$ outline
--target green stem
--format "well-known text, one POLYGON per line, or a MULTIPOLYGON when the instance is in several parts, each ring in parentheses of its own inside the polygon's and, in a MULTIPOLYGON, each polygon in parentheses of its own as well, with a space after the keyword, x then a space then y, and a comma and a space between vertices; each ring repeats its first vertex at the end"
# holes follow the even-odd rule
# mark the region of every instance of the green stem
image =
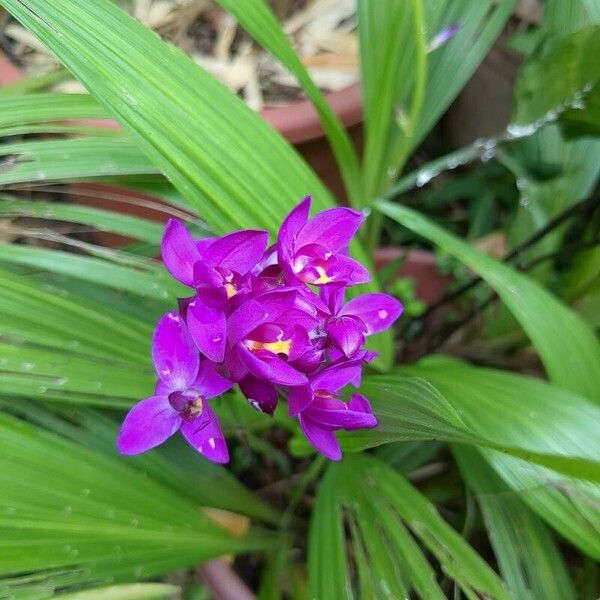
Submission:
POLYGON ((416 51, 415 70, 415 80, 413 96, 410 114, 411 134, 413 136, 416 129, 417 121, 421 112, 424 100, 426 81, 427 61, 426 63, 427 50, 424 32, 424 25, 422 5, 422 0, 412 0, 413 10, 413 26, 414 30, 416 51))
MULTIPOLYGON (((424 103, 427 74, 427 50, 424 29, 423 11, 422 0, 412 0, 412 16, 415 45, 415 61, 414 82, 411 106, 409 113, 408 126, 404 131, 404 136, 400 143, 396 160, 391 162, 395 165, 396 172, 401 172, 408 157, 411 147, 411 140, 415 134, 419 117, 424 103)), ((383 218, 381 214, 372 215, 367 228, 365 239, 365 244, 369 253, 373 253, 379 242, 383 218)), ((382 173, 383 182, 388 177, 388 173, 382 173)), ((382 191, 375 190, 373 197, 382 191)), ((369 198, 370 205, 374 198, 369 198)))

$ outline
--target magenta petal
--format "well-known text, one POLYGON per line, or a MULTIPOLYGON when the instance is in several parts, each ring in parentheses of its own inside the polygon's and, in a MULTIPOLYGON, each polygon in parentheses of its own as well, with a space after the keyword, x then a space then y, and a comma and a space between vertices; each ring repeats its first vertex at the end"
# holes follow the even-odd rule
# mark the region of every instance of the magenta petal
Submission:
POLYGON ((288 412, 290 417, 296 416, 307 408, 313 400, 313 391, 309 385, 302 386, 298 386, 290 389, 287 396, 288 404, 288 412))
POLYGON ((329 312, 333 315, 337 315, 342 308, 345 294, 345 288, 341 286, 329 285, 320 286, 319 291, 320 297, 322 301, 327 307, 329 312))
POLYGON ((310 383, 313 390, 323 390, 334 393, 352 381, 361 371, 361 364, 359 360, 346 361, 328 367, 312 378, 310 383))
POLYGON ((203 259, 194 265, 194 285, 197 287, 222 287, 223 283, 223 278, 214 267, 208 264, 203 259))
POLYGON ((268 311, 264 308, 262 304, 254 300, 248 300, 239 306, 228 318, 227 323, 228 337, 230 344, 234 345, 244 339, 251 332, 266 321, 269 315, 268 311))
POLYGON ((372 409, 368 400, 365 396, 361 394, 356 393, 352 394, 350 402, 348 404, 348 409, 359 412, 372 413, 372 409))
POLYGON ((296 240, 296 249, 315 243, 325 247, 329 252, 336 253, 349 244, 362 222, 364 217, 362 213, 348 208, 333 208, 318 213, 303 227, 296 240))
POLYGON ((208 247, 214 243, 218 239, 213 237, 206 237, 208 238, 203 238, 195 240, 195 244, 200 256, 203 256, 208 247))
POLYGON ((138 403, 128 412, 122 424, 117 440, 117 447, 120 454, 132 455, 144 452, 161 444, 179 429, 181 422, 180 416, 172 409, 166 396, 153 396, 138 403))
POLYGON ((290 288, 279 288, 260 295, 255 298, 268 313, 268 318, 270 322, 276 322, 284 312, 294 307, 298 296, 297 290, 290 288))
POLYGON ((295 248, 295 241, 300 232, 307 222, 311 204, 311 196, 306 196, 300 203, 293 208, 283 221, 278 236, 277 245, 281 261, 281 249, 288 258, 291 258, 295 248))
POLYGON ((340 316, 330 318, 327 323, 327 329, 328 341, 336 348, 342 352, 345 356, 350 357, 358 351, 364 342, 364 327, 361 321, 352 316, 340 316))
POLYGON ((224 366, 227 372, 229 378, 236 382, 238 382, 248 375, 248 370, 245 364, 240 360, 239 351, 240 344, 234 347, 228 346, 225 356, 224 362, 224 366))
POLYGON ((302 431, 306 438, 313 447, 327 458, 335 461, 340 460, 342 455, 340 447, 332 431, 323 429, 316 424, 311 419, 300 414, 298 420, 302 431))
POLYGON ((319 425, 326 428, 337 429, 342 428, 348 430, 352 430, 364 428, 371 428, 377 426, 377 420, 372 414, 361 411, 355 411, 350 409, 348 404, 341 401, 336 401, 336 408, 329 407, 325 408, 320 408, 317 400, 306 410, 306 416, 319 425))
POLYGON ((305 373, 310 373, 319 368, 325 359, 324 352, 321 348, 313 346, 313 347, 297 358, 293 360, 293 366, 305 373))
POLYGON ((215 363, 208 360, 202 360, 196 381, 193 383, 192 388, 197 391, 203 396, 208 399, 219 396, 233 387, 234 383, 217 372, 215 363))
POLYGON ((243 275, 247 273, 259 263, 263 257, 268 239, 268 232, 260 230, 241 230, 226 235, 216 240, 204 253, 204 258, 208 264, 217 267, 222 267, 243 275))
POLYGON ((300 327, 307 331, 307 332, 312 331, 322 325, 323 319, 297 308, 293 308, 281 314, 278 320, 279 323, 290 324, 296 327, 300 327))
POLYGON ((197 248, 196 244, 187 230, 180 222, 174 219, 169 219, 166 225, 161 246, 161 255, 166 268, 173 277, 180 282, 191 287, 193 285, 194 265, 200 258, 200 254, 197 248))
MULTIPOLYGON (((315 294, 306 286, 297 288, 298 294, 296 300, 295 307, 314 315, 321 313, 325 314, 329 314, 329 309, 327 305, 320 297, 315 294)), ((321 290, 328 286, 322 286, 319 289, 321 290)))
POLYGON ((207 305, 198 297, 189 304, 187 319, 189 329, 194 341, 200 350, 206 357, 215 362, 222 362, 224 358, 226 343, 226 319, 224 311, 219 308, 214 308, 207 305))
POLYGON ((352 315, 359 318, 366 326, 367 335, 377 333, 389 328, 402 313, 403 307, 399 301, 389 295, 380 293, 373 293, 359 296, 352 299, 341 308, 339 315, 352 315))
POLYGON ((291 341, 290 351, 288 357, 288 361, 293 361, 299 358, 312 349, 312 344, 309 336, 306 330, 300 326, 295 326, 291 341))
POLYGON ((366 283, 370 281, 371 277, 369 272, 362 264, 347 256, 338 255, 334 264, 326 269, 327 275, 333 279, 333 283, 339 284, 343 283, 348 286, 356 285, 366 283))
POLYGON ((190 422, 185 422, 181 427, 181 433, 189 444, 198 452, 211 461, 222 464, 229 462, 229 455, 226 442, 216 417, 210 407, 205 406, 202 416, 190 422))
POLYGON ((260 351, 253 353, 240 343, 238 349, 239 356, 248 369, 255 377, 269 381, 274 384, 279 385, 296 386, 306 384, 308 380, 304 375, 274 354, 268 351, 260 351))
MULTIPOLYGON (((266 270, 272 271, 274 269, 269 269, 270 267, 277 267, 278 263, 277 258, 277 248, 275 243, 267 249, 262 257, 258 263, 251 269, 251 274, 255 276, 260 276, 266 270)), ((276 268, 275 271, 279 270, 276 268)))
POLYGON ((297 281, 292 267, 294 260, 294 255, 296 246, 295 241, 302 228, 307 222, 310 209, 311 200, 310 196, 306 196, 287 216, 284 220, 280 228, 276 244, 278 261, 282 269, 290 283, 297 281))
POLYGON ((277 402, 277 392, 275 386, 268 382, 260 380, 250 375, 241 380, 239 385, 242 392, 252 407, 259 411, 272 415, 275 409, 277 402))
POLYGON ((169 312, 160 319, 154 331, 152 346, 152 358, 158 377, 172 390, 182 390, 188 388, 196 377, 199 365, 199 358, 198 353, 183 318, 177 312, 169 312))

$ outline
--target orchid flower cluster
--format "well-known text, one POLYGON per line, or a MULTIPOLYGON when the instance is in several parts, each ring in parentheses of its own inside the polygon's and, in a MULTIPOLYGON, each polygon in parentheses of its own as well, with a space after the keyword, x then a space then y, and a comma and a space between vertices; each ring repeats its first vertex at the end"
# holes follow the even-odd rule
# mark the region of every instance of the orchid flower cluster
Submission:
POLYGON ((403 311, 400 302, 385 294, 369 293, 344 302, 345 288, 370 281, 370 276, 365 267, 348 256, 348 245, 364 219, 362 213, 345 207, 326 210, 309 219, 310 200, 308 196, 284 219, 275 244, 267 248, 268 232, 242 229, 219 238, 193 239, 181 223, 173 219, 167 223, 162 243, 162 257, 167 270, 178 281, 194 290, 193 296, 179 300, 179 311, 167 313, 159 320, 152 341, 152 358, 158 379, 153 395, 136 404, 125 417, 116 445, 122 454, 138 454, 157 446, 179 430, 190 445, 212 462, 227 463, 229 458, 226 442, 210 402, 237 384, 248 402, 257 410, 273 415, 279 396, 286 396, 289 416, 296 419, 308 442, 328 459, 339 460, 342 454, 334 431, 376 427, 377 421, 366 398, 356 391, 344 399, 341 389, 350 384, 358 389, 363 365, 373 360, 376 354, 363 348, 366 337, 390 327, 403 311))

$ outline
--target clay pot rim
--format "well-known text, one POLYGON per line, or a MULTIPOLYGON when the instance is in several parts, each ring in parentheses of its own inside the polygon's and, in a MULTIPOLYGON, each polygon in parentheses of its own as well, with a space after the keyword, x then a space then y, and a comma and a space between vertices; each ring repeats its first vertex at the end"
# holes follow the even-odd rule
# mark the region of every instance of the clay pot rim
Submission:
MULTIPOLYGON (((303 101, 292 102, 276 107, 268 107, 260 111, 261 116, 287 139, 290 143, 295 144, 306 142, 323 136, 324 134, 317 111, 310 100, 301 100, 303 101)), ((362 97, 360 84, 357 83, 338 91, 325 94, 326 101, 340 120, 345 128, 349 128, 362 122, 362 97)))
MULTIPOLYGON (((260 111, 260 116, 292 144, 298 144, 319 138, 324 135, 317 112, 309 100, 303 100, 272 107, 267 107, 260 111)), ((325 99, 346 128, 356 125, 362 121, 362 101, 360 84, 357 83, 341 90, 325 94, 325 99)), ((16 82, 26 77, 24 72, 11 61, 4 53, 0 50, 0 86, 16 82)))

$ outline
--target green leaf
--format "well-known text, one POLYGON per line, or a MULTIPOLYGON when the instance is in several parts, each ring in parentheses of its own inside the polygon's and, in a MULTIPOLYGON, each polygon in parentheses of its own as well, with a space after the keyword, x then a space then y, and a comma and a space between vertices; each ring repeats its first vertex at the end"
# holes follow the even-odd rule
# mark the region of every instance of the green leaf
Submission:
POLYGON ((379 192, 389 177, 387 172, 401 168, 401 161, 407 156, 398 156, 399 152, 392 153, 390 139, 401 137, 404 141, 413 134, 420 111, 426 74, 425 47, 422 18, 422 0, 400 3, 389 0, 374 2, 359 0, 357 6, 360 43, 361 79, 363 92, 365 143, 363 173, 368 194, 364 203, 369 203, 373 196, 379 192), (398 124, 397 111, 402 111, 403 125, 398 124), (403 102, 412 107, 403 106, 403 102), (408 62, 410 56, 413 60, 408 62))
POLYGON ((524 600, 542 598, 549 600, 575 600, 574 589, 559 550, 549 531, 541 521, 497 475, 490 468, 475 449, 457 446, 452 450, 456 457, 463 477, 469 486, 476 495, 503 578, 512 596, 524 600))
MULTIPOLYGON (((405 367, 400 372, 414 377, 378 376, 364 378, 360 391, 369 398, 379 425, 373 429, 342 432, 338 435, 344 449, 354 451, 395 441, 430 440, 461 442, 491 448, 552 468, 561 473, 600 483, 600 446, 581 443, 581 435, 591 435, 591 424, 600 421, 600 409, 580 398, 563 390, 519 376, 509 377, 506 383, 536 399, 526 410, 516 401, 515 412, 506 412, 497 408, 506 406, 505 399, 497 390, 505 389, 494 381, 495 372, 464 367, 464 375, 459 362, 456 369, 447 367, 449 381, 456 382, 457 393, 451 384, 438 385, 439 379, 431 374, 429 363, 422 367, 405 367), (571 408, 553 412, 554 418, 545 429, 554 433, 553 443, 540 433, 536 437, 527 429, 519 428, 513 421, 520 411, 525 420, 532 412, 548 414, 548 406, 565 406, 566 402, 571 408), (461 377, 471 377, 481 384, 474 390, 463 385, 461 377), (489 402, 490 407, 484 417, 480 418, 478 407, 489 402), (489 390, 487 396, 479 396, 481 389, 489 390)), ((307 445, 298 440, 294 447, 301 449, 307 445)))
POLYGON ((466 243, 444 230, 413 210, 384 201, 379 201, 376 208, 417 234, 430 240, 480 275, 495 290, 526 332, 539 353, 551 381, 557 385, 573 391, 596 401, 600 401, 600 371, 597 367, 600 362, 600 345, 593 333, 576 314, 526 276, 516 272, 511 268, 473 249, 466 243))
POLYGON ((36 587, 40 596, 51 596, 56 588, 126 582, 149 578, 227 553, 265 549, 273 542, 270 536, 257 531, 237 540, 200 513, 198 506, 115 455, 104 455, 7 415, 0 413, 0 486, 3 491, 0 501, 0 534, 4 551, 0 559, 0 574, 4 579, 0 584, 5 595, 16 594, 28 587, 36 587))
POLYGON ((588 94, 573 108, 566 111, 561 115, 560 122, 561 128, 566 138, 570 139, 582 137, 600 137, 600 84, 596 84, 588 94))
POLYGON ((150 243, 159 246, 163 231, 163 226, 155 222, 125 214, 75 204, 40 201, 28 201, 0 195, 0 217, 33 217, 48 220, 68 221, 92 226, 102 231, 108 231, 120 234, 150 243))
POLYGON ((84 355, 114 360, 116 355, 121 360, 146 360, 149 352, 149 338, 151 334, 151 325, 138 319, 110 309, 106 304, 90 300, 57 287, 13 272, 0 269, 0 313, 3 317, 2 335, 15 340, 56 349, 59 354, 63 352, 77 352, 84 355), (103 332, 102 336, 97 335, 99 330, 103 332))
POLYGON ((79 138, 67 140, 55 140, 31 141, 0 145, 0 156, 6 157, 0 167, 0 185, 5 185, 32 181, 38 183, 52 181, 123 175, 154 174, 159 172, 130 141, 124 138, 79 138))
POLYGON ((286 142, 239 99, 175 48, 168 45, 107 0, 93 0, 84 6, 73 0, 3 0, 2 4, 52 51, 126 129, 139 146, 217 233, 225 233, 237 228, 263 227, 274 233, 287 210, 307 193, 313 193, 315 208, 322 209, 332 205, 331 197, 322 184, 286 142))
MULTIPOLYGON (((274 509, 268 506, 241 484, 232 473, 221 466, 201 458, 179 435, 152 452, 125 459, 128 463, 145 472, 172 491, 200 506, 216 508, 246 515, 271 523, 276 523, 279 517, 274 509)), ((119 425, 114 419, 95 410, 69 406, 43 406, 38 403, 24 401, 16 405, 6 406, 6 410, 39 426, 56 433, 93 451, 97 451, 109 456, 115 456, 115 442, 119 425)), ((227 423, 218 412, 222 429, 227 430, 227 423)), ((220 400, 216 400, 212 406, 218 410, 220 400)))
POLYGON ((105 587, 78 592, 73 592, 56 596, 63 600, 166 600, 179 597, 180 588, 174 585, 159 583, 146 583, 142 584, 126 584, 122 585, 105 587))
POLYGON ((515 87, 516 107, 515 122, 522 124, 532 123, 544 117, 551 111, 563 110, 574 102, 585 102, 585 94, 593 89, 600 78, 600 26, 591 26, 570 35, 551 40, 539 53, 533 55, 522 68, 515 87))
POLYGON ((365 455, 345 456, 341 464, 332 464, 320 484, 312 515, 309 542, 309 576, 310 596, 316 598, 351 598, 351 580, 346 555, 343 525, 345 520, 349 523, 360 588, 364 593, 359 597, 404 597, 409 594, 397 595, 400 591, 412 588, 419 597, 426 599, 445 597, 438 584, 435 574, 414 538, 438 559, 444 572, 456 581, 469 597, 481 595, 497 599, 508 599, 507 594, 497 576, 478 555, 439 515, 432 504, 401 476, 379 460, 365 455))
POLYGON ((219 4, 236 18, 244 29, 289 70, 294 75, 317 110, 323 129, 327 136, 345 184, 347 194, 354 205, 359 205, 361 196, 359 176, 359 163, 349 135, 311 78, 280 26, 265 0, 247 0, 243 4, 232 0, 218 0, 219 4))
MULTIPOLYGON (((565 140, 561 132, 564 127, 560 121, 558 125, 547 125, 530 138, 513 143, 505 148, 505 155, 514 159, 503 163, 515 173, 518 179, 521 197, 514 222, 507 231, 509 242, 513 247, 531 236, 551 219, 574 204, 588 197, 594 191, 600 170, 600 141, 588 138, 571 141, 565 140), (544 165, 553 165, 559 175, 545 181, 539 181, 527 171, 544 165), (524 170, 521 165, 530 165, 530 169, 524 170)), ((580 0, 547 0, 544 9, 544 18, 540 32, 547 43, 551 45, 556 44, 567 36, 591 25, 600 25, 597 0, 592 0, 585 4, 580 0), (595 4, 596 10, 591 10, 595 4)), ((524 255, 525 261, 558 251, 564 234, 559 230, 547 236, 524 255)), ((554 106, 549 116, 556 116, 565 106, 554 106)), ((548 269, 536 269, 536 277, 543 278, 547 273, 548 269)), ((590 94, 579 100, 586 104, 590 101, 590 94)), ((574 111, 568 110, 562 115, 569 115, 574 111)), ((568 102, 577 99, 571 97, 568 102)), ((568 76, 565 81, 572 81, 568 76)), ((551 85, 558 85, 556 80, 551 85)))
POLYGON ((525 448, 534 453, 562 456, 580 457, 600 464, 600 440, 594 441, 594 430, 600 419, 600 408, 575 394, 533 378, 514 373, 473 366, 451 359, 432 357, 417 364, 399 368, 402 374, 424 378, 439 391, 456 412, 467 430, 475 433, 482 438, 518 448, 525 448))
MULTIPOLYGON (((533 452, 587 457, 597 462, 600 448, 595 431, 599 421, 596 406, 571 393, 531 378, 506 372, 473 367, 448 358, 432 357, 418 364, 400 368, 402 373, 427 378, 454 406, 467 427, 493 439, 503 439, 508 444, 527 445, 533 452)), ((592 556, 600 556, 600 518, 597 507, 600 496, 600 486, 562 476, 556 472, 497 451, 481 448, 480 452, 508 485, 519 494, 522 500, 573 544, 592 556)))
POLYGON ((490 1, 444 0, 422 2, 425 33, 421 34, 415 27, 414 7, 422 3, 385 1, 373 2, 358 2, 359 29, 366 140, 364 171, 368 202, 385 187, 390 173, 394 174, 408 155, 425 137, 469 79, 510 16, 516 0, 490 1), (425 73, 422 57, 423 46, 445 27, 462 25, 455 37, 441 47, 428 54, 425 73), (421 77, 426 74, 424 91, 419 93, 421 77))
MULTIPOLYGON (((116 289, 127 291, 138 296, 146 296, 174 303, 176 297, 184 295, 182 286, 170 278, 164 270, 150 261, 138 261, 135 267, 115 263, 103 258, 86 257, 67 252, 18 245, 0 244, 0 261, 21 265, 56 273, 116 289)), ((113 251, 106 250, 102 252, 107 256, 116 257, 121 256, 113 251)))
POLYGON ((98 103, 96 99, 86 94, 37 93, 12 96, 0 96, 0 127, 4 128, 39 123, 76 119, 91 118, 106 119, 110 117, 109 112, 98 103))

